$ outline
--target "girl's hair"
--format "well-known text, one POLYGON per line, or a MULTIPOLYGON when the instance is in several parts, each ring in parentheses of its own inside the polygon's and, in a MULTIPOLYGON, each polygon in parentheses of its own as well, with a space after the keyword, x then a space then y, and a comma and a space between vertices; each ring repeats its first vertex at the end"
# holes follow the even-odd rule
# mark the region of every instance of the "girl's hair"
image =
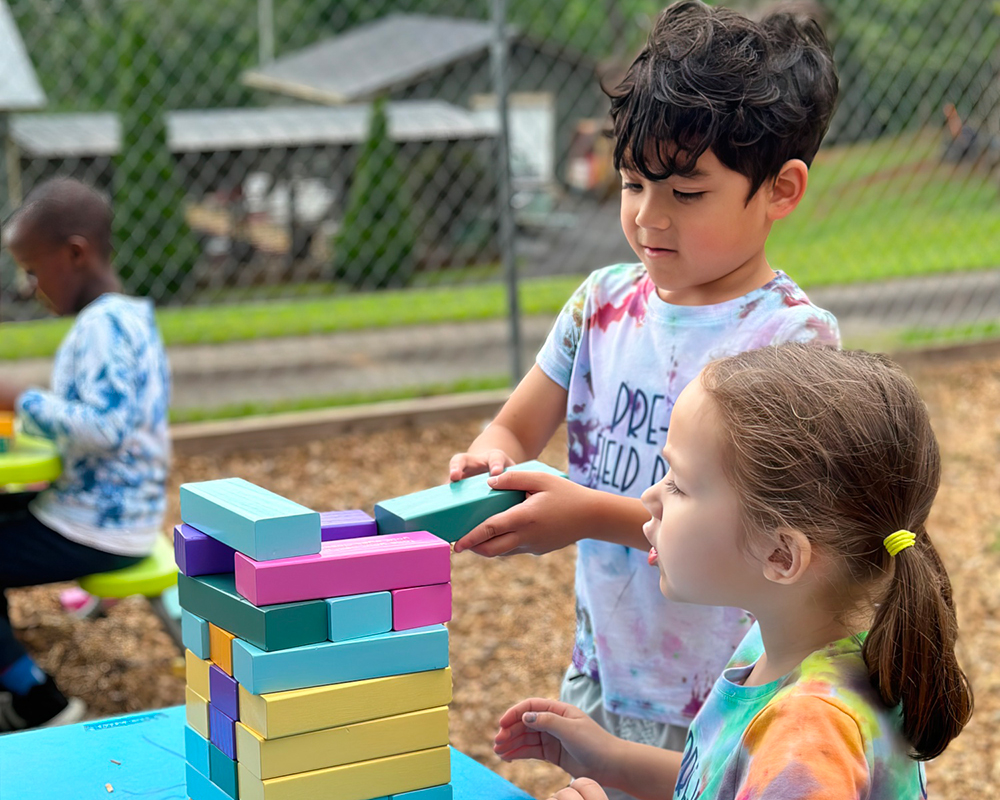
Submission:
POLYGON ((862 652, 873 685, 889 708, 902 704, 903 733, 912 745, 912 757, 923 760, 939 755, 970 719, 973 703, 971 688, 955 656, 957 625, 950 580, 925 527, 940 480, 940 455, 927 410, 912 381, 888 358, 861 351, 842 351, 791 343, 744 353, 710 363, 701 379, 721 418, 729 477, 739 494, 749 537, 765 537, 782 528, 798 529, 839 565, 845 585, 857 603, 857 586, 877 605, 862 652), (902 528, 916 534, 915 545, 890 558, 883 539, 902 528))

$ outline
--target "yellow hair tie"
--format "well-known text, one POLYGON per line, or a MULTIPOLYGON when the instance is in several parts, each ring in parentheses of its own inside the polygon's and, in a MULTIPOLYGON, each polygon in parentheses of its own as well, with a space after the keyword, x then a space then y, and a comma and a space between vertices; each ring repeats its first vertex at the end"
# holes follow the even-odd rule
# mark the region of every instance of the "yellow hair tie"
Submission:
POLYGON ((888 536, 884 540, 884 545, 890 556, 893 557, 906 548, 913 546, 916 538, 915 534, 905 529, 899 530, 888 536))

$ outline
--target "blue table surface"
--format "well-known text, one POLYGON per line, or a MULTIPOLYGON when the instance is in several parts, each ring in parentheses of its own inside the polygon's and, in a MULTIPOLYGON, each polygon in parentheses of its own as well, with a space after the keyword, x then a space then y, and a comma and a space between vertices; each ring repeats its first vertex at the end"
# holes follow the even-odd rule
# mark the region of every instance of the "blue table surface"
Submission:
MULTIPOLYGON (((140 798, 144 800, 185 800, 184 706, 178 706, 155 711, 52 728, 0 736, 0 799, 37 800, 140 798), (105 784, 111 784, 110 794, 105 784)), ((476 761, 452 748, 452 782, 455 800, 530 800, 530 796, 476 761)))

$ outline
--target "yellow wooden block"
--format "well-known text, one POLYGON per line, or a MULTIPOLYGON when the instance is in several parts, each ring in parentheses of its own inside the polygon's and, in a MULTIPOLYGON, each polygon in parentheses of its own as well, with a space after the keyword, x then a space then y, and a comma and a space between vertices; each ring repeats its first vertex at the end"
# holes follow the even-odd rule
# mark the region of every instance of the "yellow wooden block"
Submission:
POLYGON ((14 425, 15 417, 13 412, 4 412, 0 411, 0 437, 11 438, 14 436, 14 425))
POLYGON ((228 675, 232 676, 232 642, 236 636, 209 622, 210 648, 210 660, 225 671, 228 675))
POLYGON ((185 674, 187 685, 195 692, 203 698, 211 700, 209 675, 211 662, 198 658, 191 650, 185 650, 185 674))
POLYGON ((237 758, 256 778, 265 779, 327 768, 440 746, 448 744, 448 706, 433 708, 277 739, 264 739, 241 723, 237 723, 236 740, 237 758))
POLYGON ((274 739, 450 704, 452 697, 452 683, 451 668, 447 668, 259 695, 253 695, 241 686, 239 690, 240 719, 249 728, 265 739, 274 739))
POLYGON ((209 701, 197 693, 189 686, 185 686, 186 721, 188 725, 201 735, 205 739, 209 739, 209 701))
POLYGON ((444 784, 450 782, 450 751, 448 746, 434 748, 264 780, 257 779, 242 762, 238 766, 240 800, 349 800, 362 800, 444 784))

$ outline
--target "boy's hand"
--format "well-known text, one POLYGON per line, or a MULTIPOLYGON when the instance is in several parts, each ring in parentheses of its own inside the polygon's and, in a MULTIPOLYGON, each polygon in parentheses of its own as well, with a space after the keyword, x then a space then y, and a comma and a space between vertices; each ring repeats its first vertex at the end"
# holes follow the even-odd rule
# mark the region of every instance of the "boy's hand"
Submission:
MULTIPOLYGON (((586 776, 601 782, 604 776, 610 774, 613 762, 616 737, 602 728, 580 709, 563 702, 541 698, 530 698, 515 705, 503 714, 499 722, 500 728, 494 739, 494 752, 504 761, 523 759, 542 759, 558 766, 576 778, 586 776)), ((587 800, 595 800, 606 796, 597 784, 580 781, 557 795, 558 799, 583 797, 587 800), (576 794, 563 794, 575 790, 576 794)))
POLYGON ((460 453, 453 456, 450 461, 449 470, 450 481, 458 481, 485 472, 491 475, 500 475, 507 467, 514 466, 516 462, 501 449, 493 449, 482 453, 477 454, 467 453, 460 453))
POLYGON ((0 378, 0 410, 7 411, 14 411, 17 399, 24 390, 25 387, 0 378))
POLYGON ((525 491, 527 496, 525 501, 486 520, 455 543, 455 553, 468 550, 487 557, 521 554, 541 555, 567 546, 582 538, 587 538, 586 525, 593 521, 587 503, 592 491, 569 480, 545 473, 519 470, 505 472, 489 479, 489 485, 495 489, 525 491))
POLYGON ((550 797, 549 800, 608 800, 608 796, 598 783, 588 778, 580 778, 572 781, 570 785, 550 797))

